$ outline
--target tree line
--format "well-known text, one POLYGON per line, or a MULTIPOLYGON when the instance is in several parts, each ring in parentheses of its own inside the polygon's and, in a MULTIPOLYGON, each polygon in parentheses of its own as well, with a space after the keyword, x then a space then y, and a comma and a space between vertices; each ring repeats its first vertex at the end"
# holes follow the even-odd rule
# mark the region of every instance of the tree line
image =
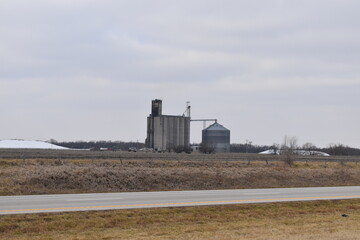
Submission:
MULTIPOLYGON (((315 151, 319 151, 327 153, 331 155, 360 155, 360 149, 351 147, 341 144, 331 144, 324 148, 320 148, 311 143, 306 143, 302 145, 298 145, 296 137, 289 137, 291 138, 284 137, 284 143, 280 144, 266 145, 260 145, 252 144, 252 142, 240 143, 234 143, 230 145, 230 152, 235 153, 257 153, 271 149, 275 150, 279 150, 282 148, 297 150, 315 151)), ((145 144, 140 142, 109 141, 69 141, 65 141, 59 142, 53 139, 52 138, 49 142, 56 145, 65 147, 73 149, 89 149, 98 150, 102 149, 117 150, 128 150, 129 148, 133 148, 140 149, 145 147, 145 144)))
POLYGON ((292 151, 299 150, 312 151, 316 151, 323 152, 328 154, 337 156, 342 155, 346 155, 353 156, 355 155, 360 156, 360 149, 347 146, 343 144, 330 144, 324 148, 320 148, 315 145, 311 143, 306 143, 302 145, 298 145, 296 137, 285 137, 283 144, 274 144, 269 146, 267 145, 258 145, 250 143, 238 144, 230 144, 230 152, 247 153, 257 153, 271 149, 276 152, 276 151, 281 150, 292 151))

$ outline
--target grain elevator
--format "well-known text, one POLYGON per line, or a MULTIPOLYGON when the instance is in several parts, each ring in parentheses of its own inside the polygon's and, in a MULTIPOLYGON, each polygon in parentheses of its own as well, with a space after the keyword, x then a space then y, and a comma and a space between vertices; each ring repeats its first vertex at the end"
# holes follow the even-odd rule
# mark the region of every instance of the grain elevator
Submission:
POLYGON ((177 116, 173 115, 162 115, 162 100, 156 99, 152 100, 151 107, 151 114, 147 118, 147 136, 145 144, 147 148, 152 148, 156 151, 171 151, 179 147, 190 147, 190 116, 181 115, 177 116))

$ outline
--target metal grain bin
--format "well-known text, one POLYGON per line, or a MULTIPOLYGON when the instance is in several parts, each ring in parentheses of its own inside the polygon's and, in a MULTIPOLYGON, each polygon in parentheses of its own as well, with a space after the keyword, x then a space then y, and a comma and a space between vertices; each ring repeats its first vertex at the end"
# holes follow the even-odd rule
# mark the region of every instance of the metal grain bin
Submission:
POLYGON ((214 147, 216 152, 230 152, 230 130, 229 130, 220 124, 216 122, 215 123, 204 129, 203 128, 202 135, 202 143, 214 147))

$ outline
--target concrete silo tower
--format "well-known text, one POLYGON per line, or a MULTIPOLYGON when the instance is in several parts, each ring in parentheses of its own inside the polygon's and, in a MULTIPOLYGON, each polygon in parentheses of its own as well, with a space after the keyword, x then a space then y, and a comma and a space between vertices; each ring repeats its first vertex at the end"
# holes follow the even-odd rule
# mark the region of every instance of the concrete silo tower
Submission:
POLYGON ((147 137, 145 143, 148 148, 152 148, 156 151, 172 151, 179 147, 190 148, 190 116, 186 116, 162 115, 162 100, 158 99, 152 100, 151 109, 151 114, 147 118, 147 137))

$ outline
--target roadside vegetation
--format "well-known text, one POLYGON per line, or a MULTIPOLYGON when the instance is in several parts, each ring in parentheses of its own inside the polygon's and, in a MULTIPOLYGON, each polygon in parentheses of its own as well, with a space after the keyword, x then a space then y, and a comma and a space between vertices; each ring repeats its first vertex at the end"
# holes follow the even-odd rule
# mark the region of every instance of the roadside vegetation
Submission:
POLYGON ((39 240, 45 239, 50 240, 60 239, 64 240, 119 239, 192 239, 205 240, 220 239, 228 240, 237 239, 270 240, 298 240, 302 239, 333 240, 345 239, 350 240, 360 239, 360 200, 343 200, 339 201, 325 201, 255 204, 241 205, 210 206, 175 208, 139 209, 132 210, 100 211, 42 214, 14 215, 0 216, 0 239, 17 240, 34 239, 39 240))
POLYGON ((62 151, 9 151, 0 152, 0 195, 50 194, 63 193, 112 192, 137 191, 228 189, 287 187, 347 186, 360 184, 360 166, 356 157, 338 157, 292 156, 290 163, 286 156, 277 156, 253 154, 172 154, 139 153, 119 152, 62 151))

